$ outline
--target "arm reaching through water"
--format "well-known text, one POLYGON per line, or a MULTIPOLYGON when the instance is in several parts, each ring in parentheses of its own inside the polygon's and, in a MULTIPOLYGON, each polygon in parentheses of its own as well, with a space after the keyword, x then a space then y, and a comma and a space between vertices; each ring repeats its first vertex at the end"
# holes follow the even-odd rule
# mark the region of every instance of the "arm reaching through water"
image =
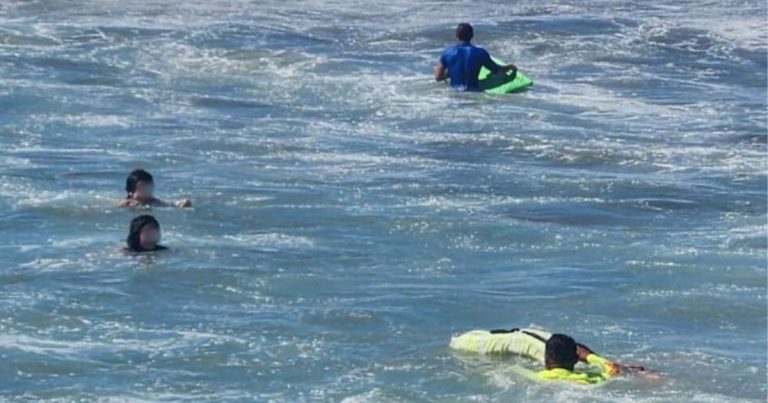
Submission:
POLYGON ((598 355, 588 347, 580 343, 577 343, 577 353, 580 361, 588 363, 600 369, 601 373, 608 378, 617 376, 623 373, 628 374, 630 373, 639 375, 647 379, 658 379, 660 376, 655 372, 648 369, 641 365, 623 364, 617 363, 603 358, 598 355))

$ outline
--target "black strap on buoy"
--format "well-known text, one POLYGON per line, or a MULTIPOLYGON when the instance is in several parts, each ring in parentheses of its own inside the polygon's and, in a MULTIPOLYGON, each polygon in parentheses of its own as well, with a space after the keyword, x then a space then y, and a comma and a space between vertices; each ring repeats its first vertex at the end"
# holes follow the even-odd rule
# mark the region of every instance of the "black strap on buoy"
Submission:
POLYGON ((539 335, 525 330, 521 330, 518 328, 514 328, 512 329, 498 329, 490 330, 491 335, 492 334, 507 334, 517 332, 521 332, 538 340, 542 342, 542 343, 546 343, 548 341, 539 335))

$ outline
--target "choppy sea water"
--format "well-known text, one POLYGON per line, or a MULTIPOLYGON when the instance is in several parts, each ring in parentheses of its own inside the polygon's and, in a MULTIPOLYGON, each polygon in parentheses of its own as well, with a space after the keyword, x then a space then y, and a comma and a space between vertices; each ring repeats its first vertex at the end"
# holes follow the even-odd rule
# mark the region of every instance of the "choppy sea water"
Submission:
POLYGON ((3 400, 432 401, 763 401, 766 397, 766 5, 764 1, 334 1, 6 0, 0 3, 0 229, 0 396, 3 400), (459 356, 446 349, 450 336, 466 329, 535 326, 570 334, 611 358, 646 365, 664 374, 658 383, 628 377, 596 388, 530 383, 509 372, 510 361, 459 356), (456 93, 430 80, 439 51, 452 43, 452 28, 462 20, 475 24, 476 43, 524 70, 536 83, 531 91, 509 97, 456 93), (141 166, 155 174, 159 197, 191 197, 194 210, 154 209, 171 252, 134 258, 119 251, 131 218, 140 212, 114 208, 128 171, 141 166))

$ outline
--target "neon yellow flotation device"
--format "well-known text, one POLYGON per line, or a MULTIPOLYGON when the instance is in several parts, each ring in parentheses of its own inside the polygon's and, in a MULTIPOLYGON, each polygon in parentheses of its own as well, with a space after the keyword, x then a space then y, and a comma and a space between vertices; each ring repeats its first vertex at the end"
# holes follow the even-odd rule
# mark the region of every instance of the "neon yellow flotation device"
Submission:
MULTIPOLYGON (((450 347, 463 352, 490 355, 517 355, 532 359, 543 364, 545 360, 545 351, 546 341, 551 337, 551 333, 542 330, 530 329, 514 329, 510 330, 474 330, 451 338, 450 347)), ((618 375, 619 371, 613 363, 594 354, 590 354, 586 361, 600 372, 595 373, 589 372, 578 372, 557 368, 535 372, 519 366, 513 367, 513 371, 530 379, 546 381, 568 381, 583 384, 596 384, 618 375)))

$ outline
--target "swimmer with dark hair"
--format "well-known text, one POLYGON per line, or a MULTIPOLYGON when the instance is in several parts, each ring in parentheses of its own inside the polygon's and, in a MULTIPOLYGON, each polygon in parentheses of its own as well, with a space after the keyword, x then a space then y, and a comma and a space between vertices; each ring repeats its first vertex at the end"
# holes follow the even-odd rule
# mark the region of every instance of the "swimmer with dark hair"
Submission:
POLYGON ((584 345, 577 342, 569 336, 562 334, 552 334, 545 331, 533 329, 515 329, 508 330, 474 330, 452 338, 449 347, 463 352, 480 354, 515 355, 526 357, 544 364, 545 369, 537 372, 517 366, 512 370, 530 379, 545 381, 566 381, 582 384, 597 384, 625 373, 637 373, 649 379, 656 379, 659 375, 641 366, 619 364, 601 357, 584 345), (586 362, 596 371, 575 371, 575 365, 579 362, 586 362))
POLYGON ((173 203, 167 202, 154 197, 154 181, 152 175, 143 169, 136 169, 130 173, 126 180, 126 184, 125 189, 127 193, 126 198, 120 201, 119 206, 122 207, 170 207, 174 206, 182 208, 188 208, 193 206, 189 199, 183 199, 173 203))
POLYGON ((460 91, 481 91, 480 84, 478 78, 480 71, 484 67, 494 74, 513 72, 512 78, 517 74, 517 67, 511 64, 507 65, 500 65, 496 63, 485 49, 475 46, 471 43, 474 33, 473 27, 468 23, 460 23, 456 29, 456 44, 444 50, 441 55, 435 73, 435 81, 450 80, 451 87, 460 91))
POLYGON ((131 221, 129 232, 126 241, 127 245, 125 249, 132 252, 141 253, 159 251, 168 249, 166 247, 159 244, 161 239, 161 232, 160 225, 156 219, 150 215, 142 215, 135 218, 131 221))

